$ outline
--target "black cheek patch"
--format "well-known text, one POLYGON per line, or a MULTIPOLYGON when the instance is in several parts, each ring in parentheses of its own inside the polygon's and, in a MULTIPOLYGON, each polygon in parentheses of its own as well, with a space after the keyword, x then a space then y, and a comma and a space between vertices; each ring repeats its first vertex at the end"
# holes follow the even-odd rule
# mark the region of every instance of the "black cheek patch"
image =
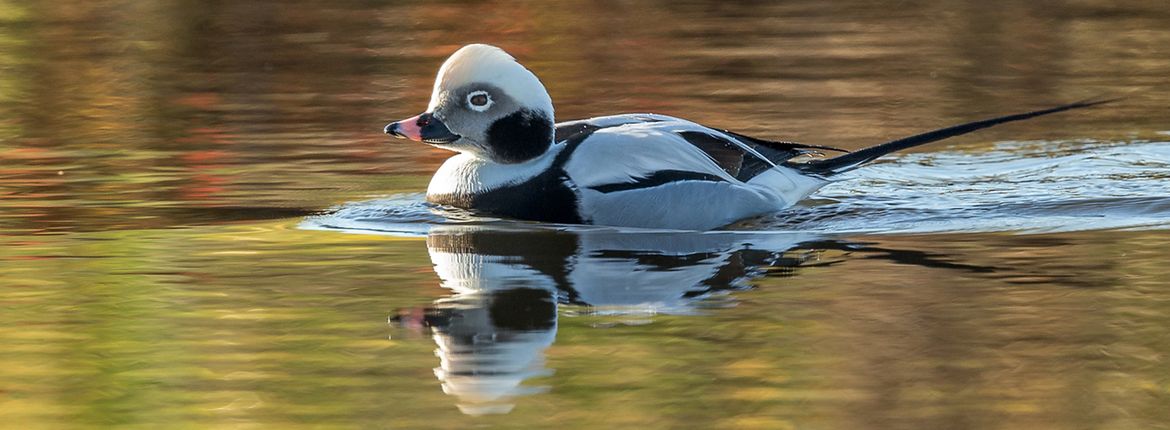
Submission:
POLYGON ((548 150, 552 143, 554 134, 552 120, 539 113, 523 109, 496 121, 489 127, 487 134, 488 145, 495 161, 508 164, 518 163, 530 160, 541 155, 548 150))

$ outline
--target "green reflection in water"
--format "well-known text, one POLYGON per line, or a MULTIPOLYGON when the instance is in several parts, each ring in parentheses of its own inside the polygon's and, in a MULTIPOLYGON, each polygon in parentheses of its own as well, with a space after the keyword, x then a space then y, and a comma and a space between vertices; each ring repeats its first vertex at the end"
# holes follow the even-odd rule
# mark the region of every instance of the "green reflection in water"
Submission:
POLYGON ((733 293, 730 306, 707 307, 700 315, 598 315, 577 306, 561 307, 555 341, 545 352, 551 375, 528 378, 525 386, 549 388, 548 393, 511 399, 517 406, 506 416, 464 416, 454 405, 462 400, 442 394, 432 369, 440 366, 427 332, 386 327, 386 318, 446 296, 419 240, 292 230, 287 222, 183 229, 100 232, 4 241, 0 324, 3 414, 8 421, 53 427, 66 424, 156 426, 184 423, 199 427, 262 423, 269 426, 336 424, 409 428, 483 423, 591 428, 602 425, 697 428, 808 425, 825 428, 1033 424, 1127 426, 1166 420, 1167 374, 1158 363, 1168 347, 1164 266, 1149 257, 1163 255, 1167 240, 1161 232, 1095 233, 1037 236, 985 235, 869 237, 870 248, 916 250, 949 265, 996 268, 991 272, 908 265, 877 251, 799 251, 806 266, 753 280, 754 290, 733 293))
POLYGON ((503 45, 536 70, 551 90, 561 120, 627 111, 657 111, 765 137, 853 147, 963 119, 1103 94, 1131 96, 1124 104, 1049 123, 1022 124, 953 143, 962 151, 985 152, 999 141, 1020 139, 1165 139, 1166 76, 1170 76, 1170 10, 1157 1, 1091 1, 1060 5, 1012 0, 991 6, 949 2, 885 5, 860 2, 706 3, 510 3, 0 1, 0 369, 0 421, 18 428, 107 427, 465 427, 816 428, 1159 427, 1168 421, 1166 238, 1165 232, 1088 232, 1047 235, 977 234, 854 238, 886 248, 935 253, 957 264, 998 268, 991 274, 922 267, 864 252, 819 250, 821 264, 771 273, 697 315, 610 316, 575 305, 559 306, 556 339, 543 353, 551 375, 526 378, 524 386, 550 388, 547 393, 515 398, 511 413, 501 416, 464 416, 440 387, 430 329, 389 328, 385 319, 453 295, 440 286, 423 241, 295 230, 300 216, 343 202, 424 189, 428 175, 448 153, 424 147, 389 143, 379 132, 387 120, 417 113, 425 104, 436 67, 457 45, 476 40, 503 45))

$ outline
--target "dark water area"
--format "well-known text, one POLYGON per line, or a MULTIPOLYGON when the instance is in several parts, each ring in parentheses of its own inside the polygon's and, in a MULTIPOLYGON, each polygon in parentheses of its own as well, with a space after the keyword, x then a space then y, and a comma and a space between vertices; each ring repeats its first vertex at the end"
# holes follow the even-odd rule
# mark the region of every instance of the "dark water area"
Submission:
POLYGON ((19 428, 799 428, 1167 428, 1170 421, 1170 234, 1170 4, 1143 1, 843 2, 390 2, 0 1, 0 427, 19 428), (550 89, 559 121, 621 112, 657 112, 758 136, 854 149, 944 125, 1095 97, 1125 97, 1114 104, 997 127, 881 160, 825 188, 795 208, 711 232, 674 232, 544 225, 487 218, 426 205, 419 194, 448 152, 386 138, 381 127, 424 110, 437 66, 459 46, 475 41, 500 45, 532 69, 550 89))

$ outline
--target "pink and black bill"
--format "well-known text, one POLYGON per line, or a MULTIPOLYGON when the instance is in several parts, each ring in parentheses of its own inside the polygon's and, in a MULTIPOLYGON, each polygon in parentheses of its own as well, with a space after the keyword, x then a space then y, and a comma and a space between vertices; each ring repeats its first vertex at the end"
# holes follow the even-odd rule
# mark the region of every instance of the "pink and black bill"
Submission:
POLYGON ((452 133, 443 122, 429 113, 424 113, 417 116, 388 124, 384 129, 385 133, 400 138, 432 144, 445 144, 453 142, 461 138, 458 134, 452 133))

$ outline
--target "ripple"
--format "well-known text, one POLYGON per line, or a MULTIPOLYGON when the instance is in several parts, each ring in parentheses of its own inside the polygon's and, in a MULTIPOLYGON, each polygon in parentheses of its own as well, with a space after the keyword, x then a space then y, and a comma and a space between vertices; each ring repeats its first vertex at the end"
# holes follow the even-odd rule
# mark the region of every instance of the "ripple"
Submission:
MULTIPOLYGON (((1112 229, 1160 229, 1170 227, 1170 142, 1134 142, 1126 144, 1094 142, 1004 142, 987 152, 948 151, 902 155, 861 169, 822 189, 813 198, 785 211, 736 223, 725 230, 759 232, 875 233, 988 232, 1036 233, 1112 229)), ((427 204, 421 192, 344 204, 323 215, 307 218, 301 228, 416 235, 424 234, 436 225, 478 225, 500 229, 591 229, 596 227, 552 225, 477 216, 469 212, 427 204)))

